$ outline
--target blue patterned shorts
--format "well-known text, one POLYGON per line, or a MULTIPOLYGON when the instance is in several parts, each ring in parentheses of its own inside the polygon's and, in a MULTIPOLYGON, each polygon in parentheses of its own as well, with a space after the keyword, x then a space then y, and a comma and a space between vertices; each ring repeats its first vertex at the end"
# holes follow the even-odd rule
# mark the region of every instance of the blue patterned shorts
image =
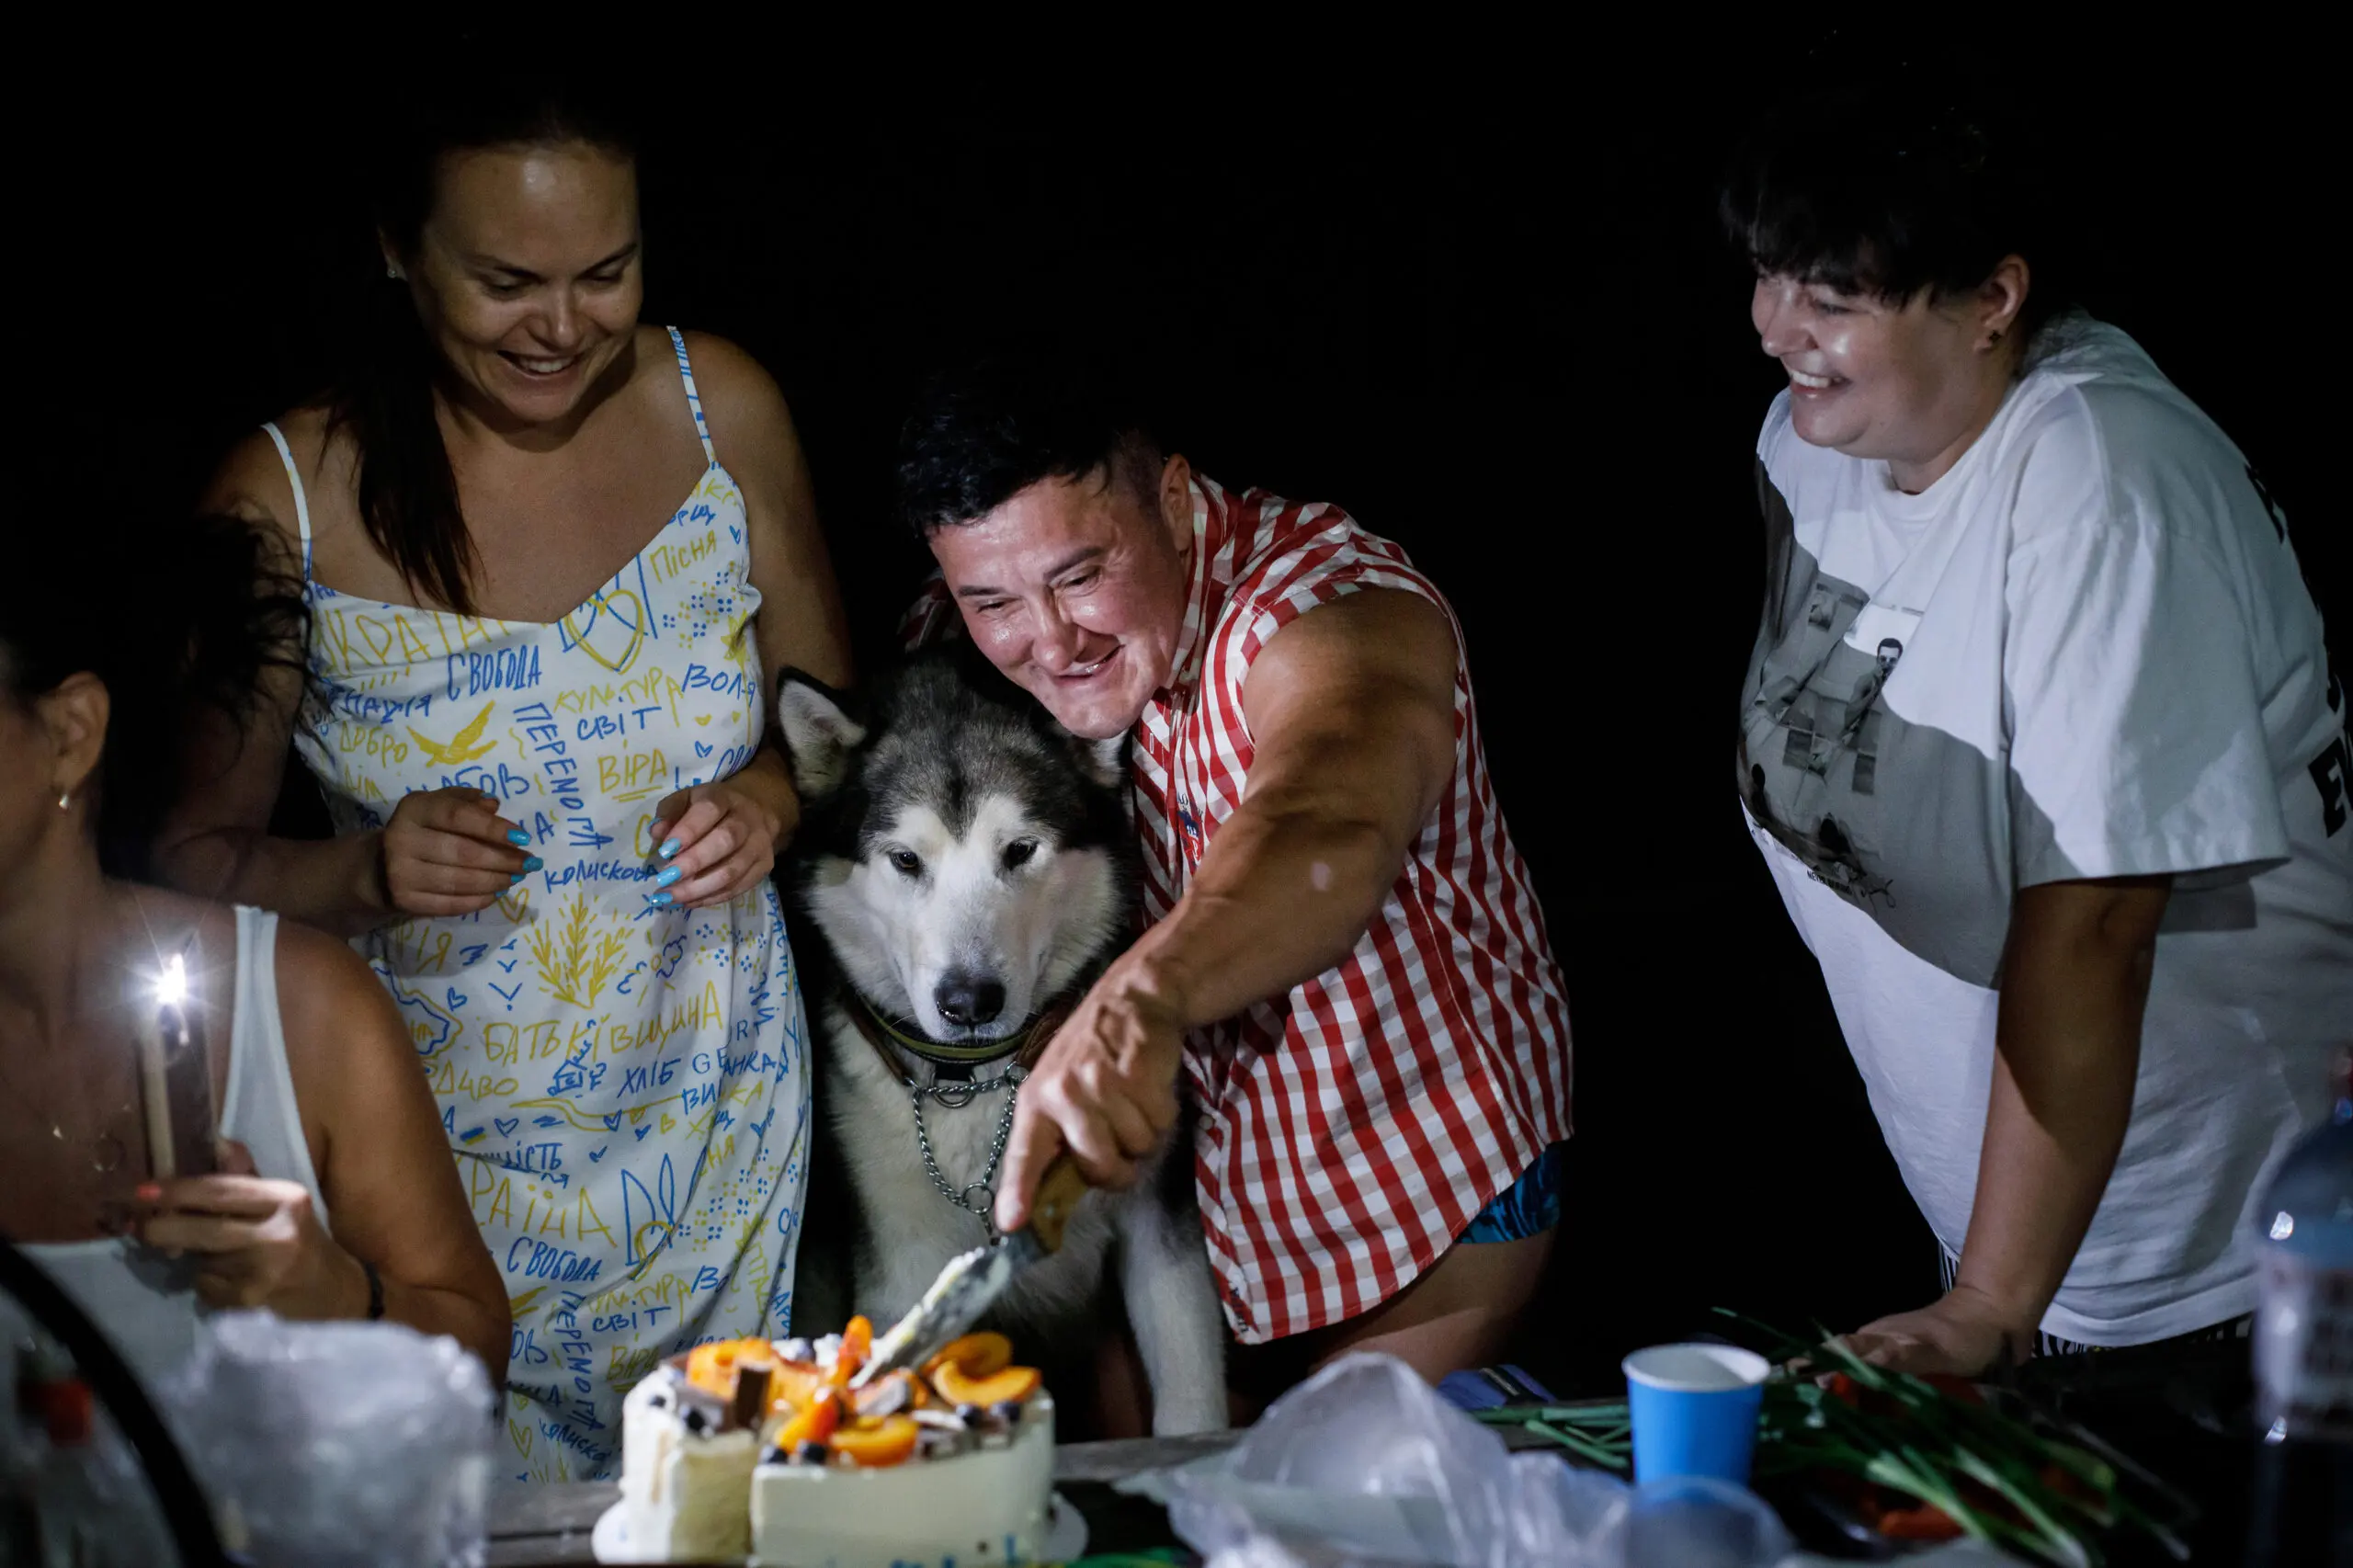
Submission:
POLYGON ((1547 1147, 1514 1183, 1484 1206, 1457 1239, 1463 1243, 1492 1243, 1527 1239, 1557 1227, 1561 1215, 1561 1177, 1565 1160, 1565 1142, 1547 1147))

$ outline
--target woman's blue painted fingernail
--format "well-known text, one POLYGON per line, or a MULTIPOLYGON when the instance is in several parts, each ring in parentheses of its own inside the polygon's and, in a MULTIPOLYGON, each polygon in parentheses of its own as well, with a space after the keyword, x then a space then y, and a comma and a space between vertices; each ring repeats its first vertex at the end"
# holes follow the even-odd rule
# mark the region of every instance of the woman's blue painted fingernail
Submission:
POLYGON ((510 888, 519 883, 524 879, 521 872, 510 875, 510 888))
POLYGON ((526 873, 541 869, 544 864, 542 858, 535 857, 528 857, 522 869, 526 873))
POLYGON ((659 850, 660 857, 666 859, 677 854, 683 846, 681 840, 674 837, 666 841, 659 850))
POLYGON ((682 869, 674 866, 662 871, 654 880, 656 888, 670 886, 681 878, 682 869))
POLYGON ((524 829, 510 829, 506 836, 509 842, 518 846, 527 846, 531 842, 529 835, 524 829))
POLYGON ((668 907, 674 903, 674 895, 665 892, 647 895, 646 901, 649 906, 656 909, 668 907))

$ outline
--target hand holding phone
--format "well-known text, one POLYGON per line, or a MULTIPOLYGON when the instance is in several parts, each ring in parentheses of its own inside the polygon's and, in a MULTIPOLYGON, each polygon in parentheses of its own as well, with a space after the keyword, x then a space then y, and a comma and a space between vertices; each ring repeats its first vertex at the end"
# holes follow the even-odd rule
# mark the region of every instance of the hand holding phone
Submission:
POLYGON ((330 1235, 318 1218, 308 1189, 298 1182, 260 1177, 244 1146, 232 1142, 221 1145, 218 1173, 144 1184, 137 1193, 143 1210, 138 1228, 142 1241, 170 1256, 188 1256, 194 1261, 193 1286, 200 1301, 216 1308, 266 1307, 287 1318, 314 1320, 359 1317, 369 1297, 365 1267, 330 1235))

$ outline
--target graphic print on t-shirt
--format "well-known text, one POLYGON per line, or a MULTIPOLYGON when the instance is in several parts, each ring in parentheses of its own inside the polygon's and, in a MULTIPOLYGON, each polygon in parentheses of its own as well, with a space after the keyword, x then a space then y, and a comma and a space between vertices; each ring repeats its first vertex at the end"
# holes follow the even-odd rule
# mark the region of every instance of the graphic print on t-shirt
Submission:
POLYGON ((1760 472, 1759 486, 1769 538, 1770 595, 1745 683, 1738 759, 1739 790, 1760 826, 1802 861, 1816 880, 1870 915, 1902 945, 1962 981, 1992 984, 2007 924, 1985 919, 1985 910, 2006 911, 2012 887, 2007 858, 1988 856, 1983 824, 1998 819, 1993 792, 2005 788, 2001 766, 1971 744, 1890 710, 1881 699, 1904 654, 1904 636, 1921 618, 1915 612, 1876 604, 1862 587, 1827 574, 1797 542, 1790 506, 1760 472))

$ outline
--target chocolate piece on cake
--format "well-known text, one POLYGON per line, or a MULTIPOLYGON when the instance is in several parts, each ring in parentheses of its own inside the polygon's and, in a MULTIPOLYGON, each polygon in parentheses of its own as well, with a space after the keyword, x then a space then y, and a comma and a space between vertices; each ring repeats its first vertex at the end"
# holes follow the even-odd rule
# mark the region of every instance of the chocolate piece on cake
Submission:
POLYGON ((756 1432, 766 1418, 772 1368, 762 1362, 737 1365, 733 1392, 728 1413, 729 1428, 746 1428, 756 1432))

